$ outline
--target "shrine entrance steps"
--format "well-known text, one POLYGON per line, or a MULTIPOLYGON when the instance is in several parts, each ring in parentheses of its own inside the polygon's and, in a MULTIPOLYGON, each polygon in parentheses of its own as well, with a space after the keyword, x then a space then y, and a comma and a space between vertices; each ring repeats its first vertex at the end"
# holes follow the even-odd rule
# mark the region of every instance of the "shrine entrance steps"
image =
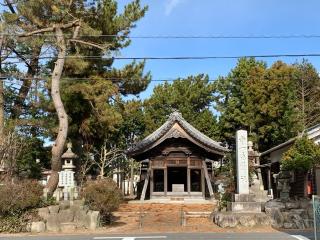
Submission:
POLYGON ((213 222, 211 217, 216 205, 213 203, 192 203, 188 204, 184 203, 146 203, 146 201, 138 203, 130 201, 129 203, 121 204, 120 208, 114 213, 114 225, 125 224, 129 225, 133 228, 154 231, 181 230, 187 227, 207 227, 211 228, 216 226, 213 222))
POLYGON ((172 195, 170 196, 164 197, 160 196, 152 197, 152 199, 144 200, 145 201, 138 200, 134 200, 129 202, 128 204, 157 204, 155 203, 162 204, 187 204, 185 205, 194 204, 201 204, 215 206, 217 205, 217 200, 213 199, 205 199, 201 196, 190 196, 192 197, 185 195, 172 195))

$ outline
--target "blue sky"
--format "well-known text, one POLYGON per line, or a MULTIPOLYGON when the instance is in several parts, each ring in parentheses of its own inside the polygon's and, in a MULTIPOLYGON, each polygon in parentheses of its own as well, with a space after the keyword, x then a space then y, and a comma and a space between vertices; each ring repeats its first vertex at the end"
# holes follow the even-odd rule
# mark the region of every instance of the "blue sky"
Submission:
MULTIPOLYGON (((132 32, 132 36, 151 35, 298 35, 302 34, 309 35, 313 34, 320 35, 320 18, 319 14, 320 0, 269 0, 265 1, 251 0, 141 0, 142 4, 146 4, 150 7, 145 17, 137 23, 137 27, 132 32)), ((167 56, 228 56, 274 54, 289 54, 320 53, 320 38, 313 38, 309 39, 133 39, 132 44, 121 52, 121 56, 131 57, 154 56, 162 57, 167 56)), ((235 59, 217 59, 215 60, 173 60, 157 61, 147 60, 145 71, 151 71, 152 79, 161 79, 181 77, 203 73, 208 74, 210 78, 215 78, 220 75, 225 75, 237 64, 235 59)), ((151 95, 153 87, 160 82, 152 82, 146 91, 140 94, 141 99, 151 95)), ((313 57, 308 59, 320 71, 320 57, 313 57)), ((293 63, 300 58, 281 58, 284 62, 293 63)), ((114 66, 120 67, 129 62, 117 60, 114 66)), ((119 8, 131 0, 119 0, 119 8)), ((270 64, 279 59, 264 59, 270 64)))

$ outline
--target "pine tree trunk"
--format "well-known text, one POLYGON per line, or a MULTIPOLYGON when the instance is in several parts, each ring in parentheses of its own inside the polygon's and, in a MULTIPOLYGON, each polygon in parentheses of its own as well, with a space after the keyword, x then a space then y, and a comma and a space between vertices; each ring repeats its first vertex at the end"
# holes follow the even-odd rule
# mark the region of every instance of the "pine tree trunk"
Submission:
POLYGON ((66 141, 68 128, 68 117, 65 110, 61 99, 60 92, 60 80, 62 73, 64 65, 66 53, 66 45, 62 30, 58 26, 55 30, 55 35, 57 40, 58 52, 58 58, 55 64, 52 76, 51 90, 51 94, 56 112, 58 116, 59 124, 58 134, 52 149, 51 169, 52 171, 50 178, 47 185, 48 191, 49 196, 52 196, 54 192, 57 187, 59 181, 59 177, 58 173, 61 169, 61 155, 63 154, 64 146, 66 141))
MULTIPOLYGON (((3 80, 0 80, 0 139, 3 139, 4 129, 4 89, 3 80)), ((1 75, 1 66, 0 67, 0 77, 1 75)), ((0 64, 1 65, 1 62, 0 64)))
MULTIPOLYGON (((0 142, 3 138, 4 130, 4 84, 3 80, 5 80, 1 78, 0 81, 0 142)), ((2 36, 0 36, 0 78, 2 75, 2 57, 1 59, 2 54, 4 39, 4 37, 2 36)))

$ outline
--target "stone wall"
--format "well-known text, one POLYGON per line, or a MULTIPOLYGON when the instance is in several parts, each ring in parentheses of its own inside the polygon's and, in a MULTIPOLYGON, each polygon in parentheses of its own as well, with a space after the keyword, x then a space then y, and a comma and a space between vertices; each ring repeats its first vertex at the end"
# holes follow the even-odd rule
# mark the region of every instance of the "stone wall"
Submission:
POLYGON ((265 211, 267 215, 271 218, 272 222, 272 226, 276 228, 295 229, 304 229, 313 227, 313 210, 312 201, 309 199, 303 198, 295 200, 291 199, 283 200, 279 199, 271 200, 265 204, 265 211))
POLYGON ((94 230, 100 226, 100 215, 98 211, 91 211, 84 205, 82 200, 76 200, 71 202, 67 201, 63 201, 58 204, 60 205, 55 205, 43 208, 38 209, 38 214, 42 219, 42 221, 36 222, 32 222, 30 228, 31 232, 43 232, 47 231, 52 232, 67 232, 74 231, 77 229, 87 229, 94 230))
POLYGON ((271 218, 267 215, 264 213, 245 213, 225 212, 218 212, 214 214, 213 219, 214 223, 223 228, 228 228, 226 227, 232 228, 240 226, 245 227, 264 226, 268 226, 271 222, 271 218))
POLYGON ((241 213, 233 212, 217 212, 213 214, 213 219, 214 223, 223 228, 230 227, 230 228, 235 227, 241 226, 246 227, 251 227, 259 225, 270 225, 275 228, 294 229, 307 229, 313 227, 313 211, 312 200, 305 198, 299 199, 289 199, 283 200, 279 199, 271 200, 266 203, 264 208, 265 212, 257 213, 251 213, 245 212, 241 213))

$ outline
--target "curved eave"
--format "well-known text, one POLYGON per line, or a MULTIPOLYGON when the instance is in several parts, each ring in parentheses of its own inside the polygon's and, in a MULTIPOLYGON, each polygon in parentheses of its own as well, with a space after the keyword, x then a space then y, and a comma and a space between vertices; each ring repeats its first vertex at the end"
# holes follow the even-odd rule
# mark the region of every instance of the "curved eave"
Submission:
MULTIPOLYGON (((188 139, 195 144, 209 152, 220 155, 226 155, 224 154, 230 151, 230 150, 222 146, 217 142, 211 139, 199 131, 190 124, 184 119, 182 117, 180 113, 175 112, 170 115, 168 120, 160 127, 154 132, 141 141, 131 148, 127 150, 127 154, 131 156, 135 156, 146 152, 159 145, 158 141, 162 138, 168 133, 175 123, 178 123, 181 128, 185 131, 188 139)), ((165 140, 164 138, 161 142, 165 140)))

